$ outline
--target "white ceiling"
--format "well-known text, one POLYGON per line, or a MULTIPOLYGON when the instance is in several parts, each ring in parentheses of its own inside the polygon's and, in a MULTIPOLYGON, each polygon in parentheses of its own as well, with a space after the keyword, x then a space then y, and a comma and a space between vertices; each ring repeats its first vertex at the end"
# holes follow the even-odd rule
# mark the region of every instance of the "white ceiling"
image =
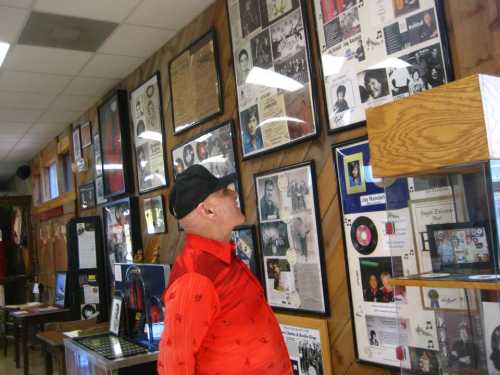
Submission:
POLYGON ((129 74, 170 39, 173 35, 210 5, 215 0, 0 0, 0 41, 12 43, 3 65, 0 69, 0 181, 12 176, 19 165, 28 161, 67 126, 78 118, 110 89, 129 74), (36 11, 120 23, 96 53, 22 45, 16 43, 32 11, 36 11))

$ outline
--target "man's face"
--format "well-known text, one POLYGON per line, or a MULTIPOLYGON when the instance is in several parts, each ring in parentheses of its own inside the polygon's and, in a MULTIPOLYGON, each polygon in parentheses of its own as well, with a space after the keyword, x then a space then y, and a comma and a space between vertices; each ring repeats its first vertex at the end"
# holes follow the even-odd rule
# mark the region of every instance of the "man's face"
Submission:
POLYGON ((372 275, 371 275, 369 279, 369 283, 370 287, 374 289, 378 287, 378 282, 376 276, 372 275))
POLYGON ((345 100, 344 99, 345 96, 343 91, 339 91, 337 95, 339 101, 341 100, 345 100))
POLYGON ((247 127, 248 127, 248 131, 251 136, 255 136, 257 130, 258 124, 258 122, 256 116, 253 114, 252 114, 249 119, 247 127))
POLYGON ((374 98, 377 98, 381 96, 382 92, 382 86, 380 82, 376 79, 374 78, 370 78, 369 82, 368 80, 368 85, 371 92, 374 98))
POLYGON ((228 188, 225 188, 209 195, 205 201, 212 209, 216 214, 216 224, 222 227, 228 227, 233 228, 244 223, 245 217, 237 203, 237 195, 235 191, 228 188))
POLYGON ((273 197, 272 196, 274 188, 273 184, 266 184, 265 189, 265 198, 269 200, 273 197))
POLYGON ((389 283, 391 278, 389 278, 391 277, 387 275, 382 277, 382 282, 384 286, 384 287, 389 288, 390 288, 390 284, 389 283))
POLYGON ((239 61, 241 69, 244 73, 249 71, 249 61, 248 56, 246 53, 242 53, 240 56, 239 61))

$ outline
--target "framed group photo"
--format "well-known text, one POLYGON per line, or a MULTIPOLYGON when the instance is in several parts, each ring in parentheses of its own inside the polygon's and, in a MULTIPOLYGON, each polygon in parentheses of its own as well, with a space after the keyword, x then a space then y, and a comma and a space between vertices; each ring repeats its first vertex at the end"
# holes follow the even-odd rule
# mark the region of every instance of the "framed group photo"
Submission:
POLYGON ((322 79, 329 122, 329 133, 363 125, 366 119, 365 112, 367 108, 392 101, 424 91, 451 81, 453 77, 442 0, 394 0, 385 2, 353 0, 314 0, 314 11, 317 29, 317 40, 321 57, 322 79))
POLYGON ((268 303, 277 310, 307 313, 323 316, 329 315, 329 308, 324 253, 321 236, 314 163, 308 160, 302 163, 256 174, 254 178, 258 211, 259 239, 263 267, 264 285, 266 291, 268 303))
POLYGON ((138 189, 140 194, 167 186, 168 182, 165 157, 164 145, 166 144, 165 139, 161 90, 160 73, 158 72, 143 83, 130 94, 130 112, 132 116, 134 147, 136 159, 136 166, 138 178, 138 189))
POLYGON ((119 89, 98 108, 101 152, 104 197, 109 198, 124 194, 130 191, 132 165, 130 160, 129 121, 127 98, 127 92, 119 89))
POLYGON ((258 252, 255 228, 253 225, 243 225, 245 226, 240 226, 234 229, 232 235, 232 240, 236 247, 236 254, 248 267, 256 277, 257 279, 261 280, 260 263, 260 258, 258 252))
POLYGON ((170 88, 172 100, 172 116, 175 135, 209 120, 223 113, 223 90, 221 82, 217 43, 217 35, 215 29, 211 29, 210 31, 195 41, 169 63, 169 70, 170 88))
POLYGON ((317 110, 315 81, 313 78, 309 39, 309 34, 304 0, 227 0, 236 80, 240 129, 242 144, 242 157, 246 159, 282 148, 317 136, 319 132, 319 121, 317 110))

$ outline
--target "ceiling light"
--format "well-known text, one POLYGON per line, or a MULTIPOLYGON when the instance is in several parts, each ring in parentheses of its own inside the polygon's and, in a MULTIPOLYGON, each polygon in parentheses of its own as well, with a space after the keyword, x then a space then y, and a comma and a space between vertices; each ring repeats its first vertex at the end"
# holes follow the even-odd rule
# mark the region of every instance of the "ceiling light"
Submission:
POLYGON ((286 76, 270 70, 263 69, 258 67, 254 67, 250 72, 247 77, 246 82, 248 84, 252 84, 285 90, 286 91, 293 92, 301 89, 304 86, 299 82, 286 76))
POLYGON ((3 63, 5 58, 10 47, 10 43, 0 42, 0 67, 3 63))

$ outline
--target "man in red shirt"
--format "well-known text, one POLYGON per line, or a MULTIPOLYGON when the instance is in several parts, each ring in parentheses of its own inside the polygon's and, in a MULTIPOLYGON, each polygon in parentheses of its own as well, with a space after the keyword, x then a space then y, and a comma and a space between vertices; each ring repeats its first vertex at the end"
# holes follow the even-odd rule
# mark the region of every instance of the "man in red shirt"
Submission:
POLYGON ((236 257, 234 245, 230 241, 232 230, 246 220, 237 204, 236 193, 226 187, 234 181, 225 177, 218 179, 201 165, 194 165, 178 175, 169 197, 169 211, 178 219, 187 233, 184 248, 176 260, 170 277, 168 289, 163 295, 166 308, 164 332, 161 339, 158 363, 158 374, 166 375, 292 375, 292 370, 288 353, 278 323, 265 299, 263 291, 258 281, 244 263, 236 257))

